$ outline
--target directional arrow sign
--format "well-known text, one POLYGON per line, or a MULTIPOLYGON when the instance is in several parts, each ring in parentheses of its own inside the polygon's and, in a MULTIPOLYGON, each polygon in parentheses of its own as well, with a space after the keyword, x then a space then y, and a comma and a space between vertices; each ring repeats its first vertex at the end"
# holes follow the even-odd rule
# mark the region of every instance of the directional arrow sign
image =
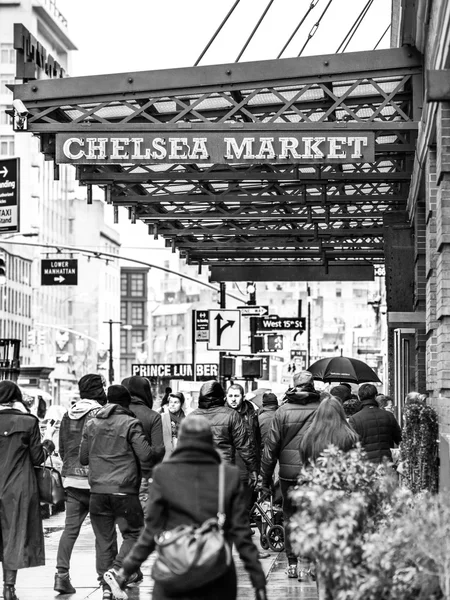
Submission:
POLYGON ((2 169, 0 169, 0 173, 2 174, 3 178, 7 178, 6 177, 8 173, 8 170, 6 166, 4 164, 2 169))
POLYGON ((64 259, 52 260, 54 259, 45 259, 41 261, 41 285, 77 285, 78 281, 78 261, 75 259, 68 260, 64 259))
POLYGON ((210 334, 208 346, 208 350, 231 351, 240 350, 241 343, 240 310, 230 310, 222 309, 220 310, 209 310, 209 330, 210 334))
POLYGON ((242 316, 248 316, 246 317, 255 316, 261 317, 265 315, 268 315, 269 311, 268 306, 256 305, 257 306, 247 305, 245 306, 241 306, 237 307, 240 311, 242 316))

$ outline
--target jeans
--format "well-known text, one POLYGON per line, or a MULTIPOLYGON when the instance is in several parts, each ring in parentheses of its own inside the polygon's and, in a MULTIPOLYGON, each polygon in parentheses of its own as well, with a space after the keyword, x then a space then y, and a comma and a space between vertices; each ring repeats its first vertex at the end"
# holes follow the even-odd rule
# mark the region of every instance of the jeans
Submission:
POLYGON ((139 492, 139 498, 143 512, 145 517, 147 516, 147 511, 148 489, 148 479, 146 478, 142 478, 140 487, 139 492))
POLYGON ((297 564, 297 557, 293 552, 290 540, 290 520, 295 511, 295 505, 293 504, 289 494, 296 484, 292 482, 280 479, 280 484, 283 503, 283 515, 285 534, 285 549, 289 564, 297 564))
POLYGON ((104 573, 111 568, 119 569, 122 565, 123 560, 139 537, 144 524, 142 509, 138 495, 128 494, 124 495, 102 494, 91 493, 90 502, 90 517, 96 540, 96 570, 101 581, 104 573), (117 552, 117 539, 115 526, 117 523, 123 539, 119 552, 117 552))
POLYGON ((66 507, 65 526, 59 542, 56 565, 58 572, 68 572, 70 567, 70 561, 74 545, 78 537, 82 525, 89 511, 90 490, 69 487, 66 490, 66 507))

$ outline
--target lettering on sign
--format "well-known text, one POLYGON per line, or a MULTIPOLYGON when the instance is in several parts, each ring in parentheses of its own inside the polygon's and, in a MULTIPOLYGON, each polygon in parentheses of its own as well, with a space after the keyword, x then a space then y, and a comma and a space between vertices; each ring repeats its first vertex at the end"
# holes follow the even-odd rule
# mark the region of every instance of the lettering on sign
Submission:
POLYGON ((207 342, 209 339, 209 310, 193 310, 193 318, 195 325, 195 342, 207 342))
POLYGON ((76 259, 64 260, 56 260, 46 259, 41 261, 41 285, 77 285, 78 281, 78 262, 76 259))
MULTIPOLYGON (((167 363, 165 364, 132 364, 132 376, 136 375, 148 378, 160 378, 173 379, 194 380, 194 369, 191 363, 167 363)), ((199 363, 195 365, 195 375, 197 380, 206 380, 218 377, 218 365, 213 363, 199 363)))
POLYGON ((257 324, 257 330, 260 331, 285 330, 304 330, 306 321, 305 318, 289 318, 271 317, 269 318, 262 318, 258 319, 257 324))
POLYGON ((19 158, 12 159, 0 159, 0 232, 19 232, 19 158))
POLYGON ((217 131, 185 132, 181 135, 178 130, 173 132, 112 134, 91 132, 87 135, 62 133, 56 134, 56 159, 58 163, 95 164, 110 164, 126 162, 137 164, 210 162, 219 163, 247 162, 256 163, 276 160, 291 163, 343 163, 370 162, 374 160, 375 144, 373 132, 358 133, 325 131, 314 134, 310 132, 302 133, 290 130, 282 131, 251 131, 247 133, 241 132, 217 131))

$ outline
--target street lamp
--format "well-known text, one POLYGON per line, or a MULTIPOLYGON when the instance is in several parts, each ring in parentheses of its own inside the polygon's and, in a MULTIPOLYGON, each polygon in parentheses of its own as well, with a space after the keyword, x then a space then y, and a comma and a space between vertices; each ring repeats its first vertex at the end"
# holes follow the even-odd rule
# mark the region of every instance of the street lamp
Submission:
MULTIPOLYGON (((112 333, 113 325, 116 324, 122 325, 122 321, 114 321, 111 319, 102 322, 109 325, 109 362, 108 377, 110 385, 112 385, 114 380, 114 375, 113 354, 113 335, 112 333)), ((123 324, 123 329, 129 330, 133 329, 131 325, 124 325, 123 324)))

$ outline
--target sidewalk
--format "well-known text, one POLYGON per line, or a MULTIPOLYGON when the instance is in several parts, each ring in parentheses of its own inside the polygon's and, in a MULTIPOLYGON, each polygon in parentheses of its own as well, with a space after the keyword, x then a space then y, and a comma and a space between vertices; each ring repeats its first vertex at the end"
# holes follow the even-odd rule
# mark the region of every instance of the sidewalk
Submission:
MULTIPOLYGON (((20 570, 17 579, 17 594, 20 600, 46 600, 59 596, 53 589, 57 547, 64 523, 65 513, 60 513, 44 520, 44 527, 46 550, 46 566, 20 570)), ((90 524, 86 522, 83 526, 73 552, 71 564, 71 580, 78 593, 70 596, 70 600, 101 600, 102 594, 97 584, 97 575, 95 570, 94 537, 90 524)), ((260 560, 268 579, 267 587, 269 600, 317 600, 316 584, 306 584, 287 578, 285 571, 287 562, 285 554, 270 552, 270 558, 260 560)), ((153 586, 150 576, 153 555, 143 565, 144 580, 139 586, 128 590, 129 600, 150 599, 153 586)), ((238 600, 254 600, 254 592, 247 574, 238 556, 234 552, 234 557, 238 575, 238 600)), ((255 536, 256 543, 259 536, 255 536)))

